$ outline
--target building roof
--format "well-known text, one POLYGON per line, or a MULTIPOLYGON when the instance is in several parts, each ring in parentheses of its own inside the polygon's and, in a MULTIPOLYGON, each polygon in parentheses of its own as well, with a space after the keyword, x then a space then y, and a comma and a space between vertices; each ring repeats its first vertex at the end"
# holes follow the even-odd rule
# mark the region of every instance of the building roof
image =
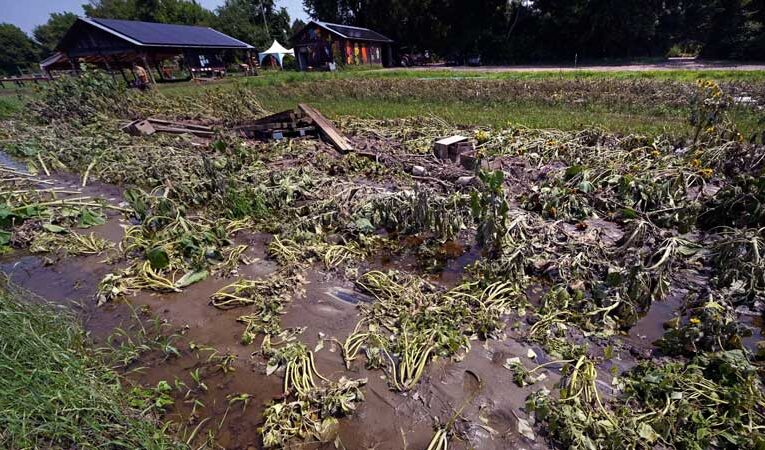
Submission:
POLYGON ((150 47, 178 47, 201 48, 241 49, 251 49, 255 47, 208 27, 157 23, 110 19, 88 18, 80 18, 79 20, 93 26, 110 33, 137 46, 150 47))
POLYGON ((343 38, 356 40, 378 42, 391 43, 394 41, 381 34, 370 29, 345 25, 324 22, 316 20, 312 20, 307 26, 311 24, 315 24, 324 29, 338 35, 343 38))

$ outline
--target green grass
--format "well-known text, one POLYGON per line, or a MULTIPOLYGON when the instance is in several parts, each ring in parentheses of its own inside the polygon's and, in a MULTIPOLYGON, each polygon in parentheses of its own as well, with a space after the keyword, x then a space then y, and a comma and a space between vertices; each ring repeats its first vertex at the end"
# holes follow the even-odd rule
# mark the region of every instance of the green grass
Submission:
POLYGON ((124 391, 116 374, 105 366, 89 347, 86 334, 70 314, 48 305, 35 304, 18 298, 3 287, 0 293, 0 448, 15 449, 40 448, 137 448, 152 449, 179 448, 157 425, 142 417, 140 412, 127 406, 131 394, 124 391))
MULTIPOLYGON (((598 71, 588 70, 564 71, 552 69, 546 70, 502 72, 495 71, 438 69, 427 70, 386 69, 382 70, 344 70, 331 72, 262 71, 261 76, 247 78, 247 84, 252 87, 286 85, 299 82, 360 78, 373 79, 490 79, 499 80, 522 80, 599 79, 634 80, 657 80, 687 82, 693 82, 699 79, 708 79, 719 81, 765 82, 765 71, 712 69, 704 70, 656 70, 634 71, 598 71)), ((170 90, 184 87, 182 83, 168 86, 170 90)))
MULTIPOLYGON (((531 99, 488 99, 459 100, 450 98, 448 91, 431 93, 422 86, 430 80, 512 81, 556 84, 578 80, 593 81, 646 81, 691 83, 700 78, 759 85, 765 81, 765 71, 705 70, 669 70, 600 72, 584 70, 576 71, 555 71, 502 72, 439 70, 356 70, 333 72, 262 71, 261 76, 242 79, 234 77, 208 84, 194 85, 188 82, 160 85, 161 92, 171 96, 182 95, 198 95, 206 89, 228 88, 239 82, 254 90, 266 108, 275 111, 293 108, 300 102, 312 103, 330 117, 345 115, 383 119, 430 115, 439 116, 456 125, 478 125, 500 127, 510 123, 533 128, 548 128, 575 130, 594 126, 619 133, 662 134, 684 135, 688 132, 686 108, 654 104, 650 101, 634 101, 630 104, 601 102, 595 97, 586 107, 564 102, 551 102, 542 96, 531 99), (410 80, 421 88, 409 98, 372 90, 370 96, 342 89, 342 83, 357 79, 364 80, 373 85, 375 80, 410 80), (311 84, 326 85, 326 92, 317 93, 308 88, 311 84)), ((750 109, 739 109, 732 114, 738 126, 746 134, 758 129, 756 114, 750 109)), ((23 99, 18 95, 0 95, 0 118, 11 116, 23 108, 23 99)))
MULTIPOLYGON (((726 81, 735 81, 753 84, 765 77, 765 72, 719 71, 589 72, 513 72, 499 73, 396 70, 354 71, 330 73, 268 72, 241 81, 247 87, 254 90, 265 108, 272 111, 289 109, 301 102, 310 103, 330 117, 347 115, 365 118, 388 119, 433 115, 441 117, 456 125, 501 127, 511 124, 535 128, 574 130, 592 127, 623 133, 687 135, 688 109, 675 103, 661 104, 634 95, 626 102, 619 100, 619 83, 642 79, 646 80, 691 83, 701 76, 726 81), (566 93, 571 81, 616 80, 616 85, 609 83, 611 91, 607 93, 597 90, 610 88, 599 84, 577 94, 588 99, 587 105, 573 104, 565 99, 551 101, 544 88, 535 96, 521 98, 490 90, 472 98, 452 92, 455 82, 447 83, 437 80, 452 80, 456 78, 470 79, 472 83, 491 83, 508 80, 529 81, 534 86, 547 85, 566 93), (393 92, 384 80, 400 80, 393 92), (352 84, 352 80, 360 80, 359 84, 352 84)), ((161 91, 169 95, 196 95, 204 89, 228 88, 236 82, 231 79, 202 86, 183 84, 163 86, 161 91)), ((752 108, 738 108, 733 113, 733 118, 744 134, 757 130, 757 117, 752 108)))
POLYGON ((0 97, 0 120, 12 117, 21 111, 25 102, 25 98, 19 95, 5 95, 0 97))
POLYGON ((259 97, 264 106, 273 112, 293 108, 300 102, 307 102, 320 110, 329 117, 349 115, 363 118, 392 119, 419 116, 438 116, 456 125, 503 127, 511 124, 525 126, 531 128, 552 128, 566 130, 574 130, 592 127, 601 127, 608 130, 626 133, 660 134, 685 132, 689 130, 683 111, 674 116, 620 112, 612 112, 601 109, 592 109, 585 111, 568 108, 529 104, 485 105, 445 101, 437 102, 425 102, 417 100, 400 102, 366 99, 355 99, 343 97, 317 100, 271 91, 260 91, 259 97))

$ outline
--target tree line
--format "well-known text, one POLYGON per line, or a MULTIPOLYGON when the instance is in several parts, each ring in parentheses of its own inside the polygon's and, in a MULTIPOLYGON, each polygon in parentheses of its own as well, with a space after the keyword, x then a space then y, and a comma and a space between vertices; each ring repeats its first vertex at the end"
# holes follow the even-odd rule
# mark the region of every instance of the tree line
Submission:
MULTIPOLYGON (((487 63, 563 62, 642 57, 695 55, 713 59, 765 60, 765 0, 388 0, 303 0, 304 9, 311 17, 325 21, 372 28, 392 38, 403 48, 422 51, 428 50, 444 58, 462 59, 479 54, 487 63)), ((204 8, 195 0, 91 0, 82 7, 87 17, 108 18, 209 26, 263 49, 275 39, 285 44, 303 23, 299 21, 291 22, 287 9, 277 6, 275 0, 227 0, 213 12, 204 8)), ((46 23, 35 28, 31 37, 13 24, 0 24, 0 72, 17 73, 17 67, 35 67, 38 61, 52 53, 57 43, 77 17, 74 13, 53 13, 46 23)))
POLYGON ((402 45, 423 51, 430 50, 444 57, 480 54, 485 61, 500 63, 589 60, 677 55, 698 55, 706 58, 725 59, 765 59, 765 0, 444 0, 304 0, 305 9, 312 16, 330 22, 346 23, 372 28, 390 37, 402 45))
MULTIPOLYGON (((259 49, 267 48, 274 39, 287 43, 293 34, 293 26, 302 26, 302 22, 292 23, 286 8, 276 6, 275 0, 227 0, 214 11, 207 10, 195 0, 91 0, 82 7, 86 17, 118 19, 203 26, 209 26, 240 40, 250 43, 259 49)), ((41 60, 54 52, 57 44, 77 18, 77 13, 52 13, 47 22, 36 27, 30 37, 15 25, 6 23, 0 24, 0 73, 17 74, 19 69, 34 69, 41 60)))

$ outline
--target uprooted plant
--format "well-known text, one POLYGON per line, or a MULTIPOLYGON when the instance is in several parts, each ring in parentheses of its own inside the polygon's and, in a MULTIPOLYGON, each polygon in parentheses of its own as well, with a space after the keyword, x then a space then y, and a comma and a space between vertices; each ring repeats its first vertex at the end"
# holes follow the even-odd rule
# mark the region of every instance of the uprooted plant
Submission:
MULTIPOLYGON (((617 398, 602 405, 569 400, 569 394, 556 400, 543 390, 529 397, 526 407, 536 412, 537 421, 546 422, 549 437, 558 444, 573 449, 639 449, 660 446, 674 448, 742 448, 755 449, 764 444, 763 431, 765 427, 765 398, 756 368, 751 365, 742 351, 734 350, 695 357, 689 364, 674 362, 660 365, 654 362, 644 362, 622 376, 620 384, 623 393, 617 398)), ((585 390, 576 390, 583 395, 585 390)))
POLYGON ((139 290, 152 290, 162 292, 180 292, 183 288, 200 281, 208 276, 210 268, 226 262, 225 249, 230 245, 229 236, 231 230, 238 229, 239 224, 231 221, 215 224, 198 217, 194 218, 187 216, 185 209, 166 197, 147 194, 137 190, 128 190, 126 196, 132 207, 135 218, 141 223, 128 228, 120 245, 121 254, 131 263, 127 268, 117 273, 108 274, 99 285, 99 302, 103 303, 121 295, 139 290))
POLYGON ((421 279, 398 273, 389 274, 375 271, 364 274, 357 282, 358 288, 374 297, 376 301, 370 305, 361 305, 362 319, 344 344, 344 357, 348 366, 363 349, 367 358, 367 365, 372 368, 384 368, 389 376, 389 382, 394 389, 401 391, 411 390, 421 379, 429 362, 438 357, 454 357, 469 349, 468 336, 475 335, 484 340, 495 335, 503 329, 502 316, 525 306, 525 298, 514 284, 499 282, 484 286, 476 282, 466 283, 447 292, 441 292, 421 279))

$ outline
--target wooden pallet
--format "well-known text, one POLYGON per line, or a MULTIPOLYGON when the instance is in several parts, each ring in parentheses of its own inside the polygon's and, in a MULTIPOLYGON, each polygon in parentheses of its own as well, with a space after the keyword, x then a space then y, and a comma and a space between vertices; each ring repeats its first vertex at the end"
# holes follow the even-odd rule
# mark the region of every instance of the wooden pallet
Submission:
POLYGON ((341 152, 348 152, 353 150, 350 143, 337 128, 316 109, 306 104, 299 104, 297 110, 288 110, 270 115, 234 129, 242 137, 253 139, 279 139, 290 136, 299 137, 318 134, 341 152))
POLYGON ((200 137, 212 137, 215 131, 209 127, 199 125, 168 121, 159 119, 149 118, 144 120, 137 120, 130 123, 123 127, 122 130, 133 135, 151 135, 158 132, 177 134, 191 134, 200 137))

